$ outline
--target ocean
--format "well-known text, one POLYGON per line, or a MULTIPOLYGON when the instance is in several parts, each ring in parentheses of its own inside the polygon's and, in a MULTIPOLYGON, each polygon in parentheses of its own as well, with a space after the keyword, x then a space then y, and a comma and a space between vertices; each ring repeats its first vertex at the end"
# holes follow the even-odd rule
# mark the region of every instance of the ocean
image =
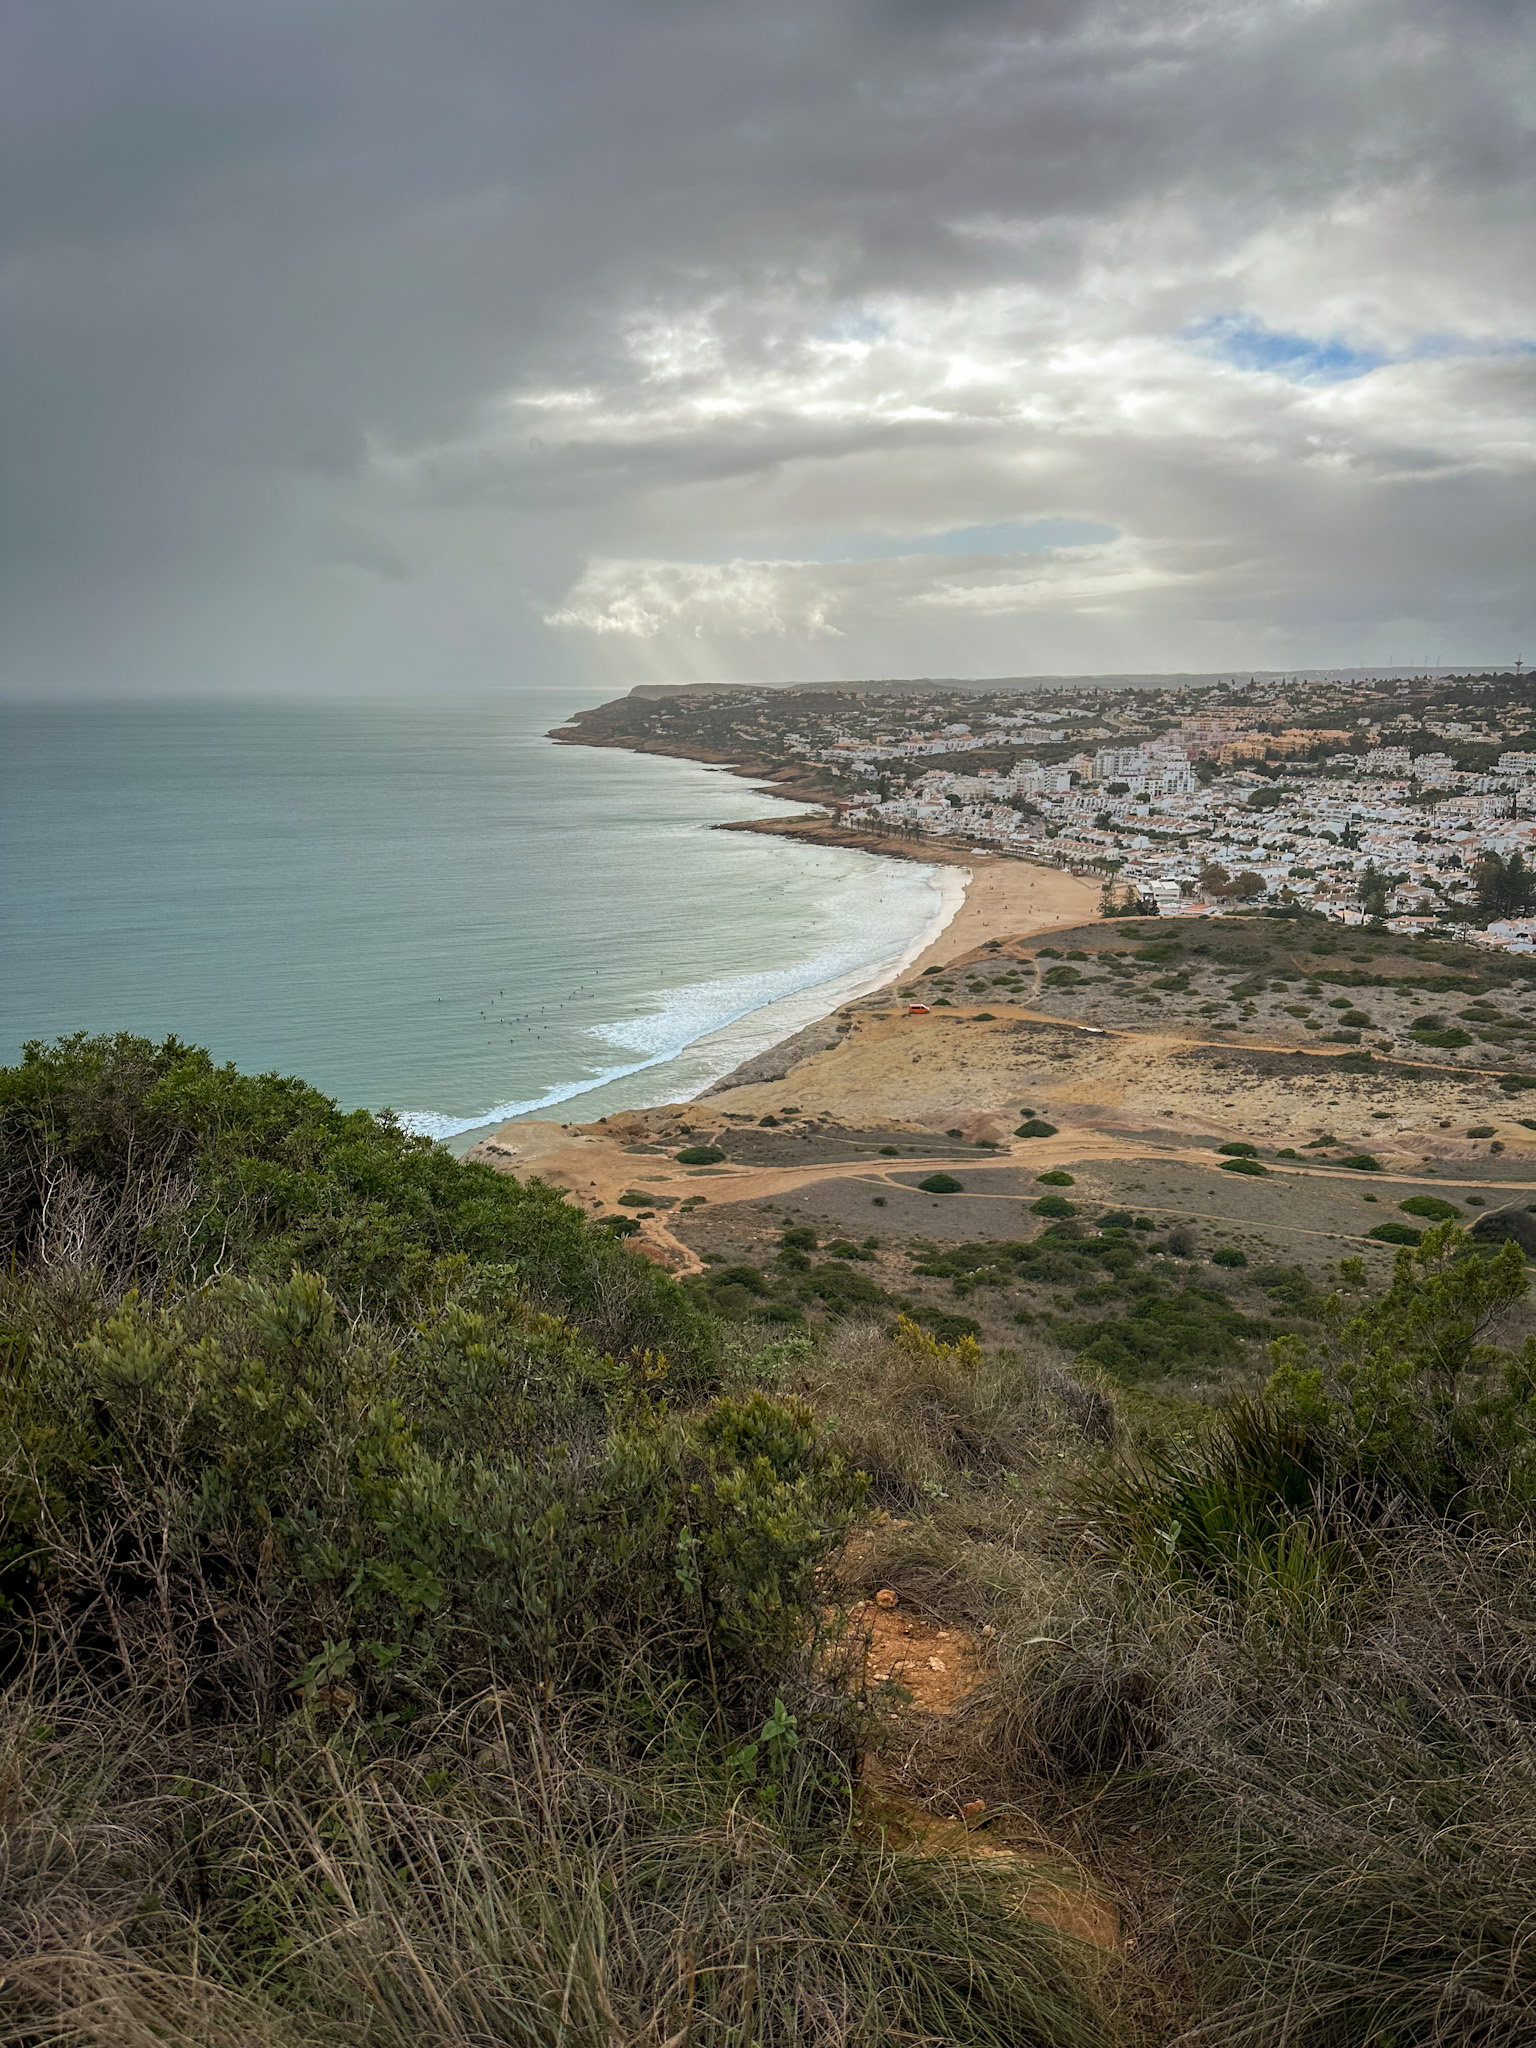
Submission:
POLYGON ((826 1012, 909 956, 954 907, 956 875, 847 850, 710 830, 714 824, 795 809, 703 764, 553 744, 545 732, 597 697, 592 692, 522 690, 492 702, 413 704, 184 704, 0 707, 0 1064, 15 1061, 25 1040, 81 1030, 176 1034, 246 1069, 300 1074, 346 1106, 386 1107, 459 1151, 501 1120, 562 1110, 574 1120, 693 1095, 745 1058, 826 1012))

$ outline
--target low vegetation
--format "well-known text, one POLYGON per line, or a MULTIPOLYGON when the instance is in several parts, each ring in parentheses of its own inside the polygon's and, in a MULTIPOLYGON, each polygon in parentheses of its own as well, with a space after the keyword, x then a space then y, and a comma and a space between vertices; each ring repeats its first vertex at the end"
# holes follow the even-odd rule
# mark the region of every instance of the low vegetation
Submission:
POLYGON ((7 1259, 0 1295, 0 1636, 6 1883, 0 1910, 0 2041, 348 2048, 358 2043, 868 2042, 1093 2043, 1105 2037, 1084 1965, 1061 1936, 1023 1926, 975 1875, 888 1853, 849 1827, 851 1772, 865 1712, 826 1635, 818 1584, 869 1486, 808 1404, 737 1358, 703 1306, 541 1187, 522 1188, 291 1082, 243 1077, 182 1046, 123 1038, 38 1047, 0 1077, 0 1187, 7 1259))
POLYGON ((6 1887, 0 1902, 0 2047, 419 2048, 616 2048, 982 2044, 989 2048, 1517 2048, 1536 2033, 1536 1591, 1536 1361, 1519 1236, 1475 1238, 1416 1198, 1384 1293, 1348 1258, 1331 1284, 1122 1210, 1089 1219, 1049 1193, 1019 1240, 926 1248, 916 1266, 958 1297, 951 1321, 918 1320, 872 1276, 876 1247, 788 1222, 768 1252, 677 1285, 540 1185, 520 1186, 285 1080, 241 1076, 187 1047, 121 1038, 36 1047, 0 1080, 0 1730, 6 1887), (1002 1858, 893 1849, 855 1788, 870 1750, 937 1814, 1019 1815, 1115 1906, 1124 1939, 1110 1952, 1021 1915, 1002 1858), (899 1692, 866 1690, 845 1603, 877 1588, 991 1646, 988 1679, 950 1720, 903 1716, 899 1692), (960 1310, 978 1288, 1021 1302, 1015 1343, 985 1346, 960 1310))

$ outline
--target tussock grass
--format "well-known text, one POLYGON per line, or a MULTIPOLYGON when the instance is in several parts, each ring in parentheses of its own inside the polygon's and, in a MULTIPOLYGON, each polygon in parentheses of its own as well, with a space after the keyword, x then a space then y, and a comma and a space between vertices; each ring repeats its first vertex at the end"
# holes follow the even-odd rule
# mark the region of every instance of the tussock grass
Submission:
POLYGON ((494 2041, 553 2048, 679 2043, 815 2048, 956 2042, 983 2048, 1097 2048, 1104 2038, 1081 1945, 1013 1918, 977 1873, 881 1852, 849 1837, 812 1770, 787 1787, 782 1811, 770 1811, 656 1703, 660 1724, 639 1747, 587 1702, 553 1719, 532 1703, 492 1694, 428 1731, 407 1756, 367 1755, 296 1725, 270 1746, 205 1755, 203 1776, 128 1718, 108 1730, 96 1709, 41 1734, 15 1702, 4 1748, 9 1793, 5 1903, 0 1912, 0 2043, 101 2048, 252 2042, 263 2048, 479 2048, 494 2041))
POLYGON ((1186 2048, 1515 2048, 1536 2026, 1536 1529, 1528 1509, 1530 1347, 1508 1352, 1489 1340, 1523 1295, 1523 1275, 1508 1256, 1484 1261, 1454 1232, 1402 1256, 1387 1296, 1334 1314, 1313 1358, 1286 1344, 1265 1401, 1240 1403, 1193 1434, 1170 1433, 1152 1454, 1081 1470, 1059 1517, 1032 1525, 1034 1569, 1019 1574, 1000 1630, 997 1684, 966 1716, 971 1760, 1015 1795, 1069 1820, 1100 1861, 1136 1860, 1135 1834, 1158 1848, 1133 1877, 1147 1952, 1188 1975, 1186 2048))

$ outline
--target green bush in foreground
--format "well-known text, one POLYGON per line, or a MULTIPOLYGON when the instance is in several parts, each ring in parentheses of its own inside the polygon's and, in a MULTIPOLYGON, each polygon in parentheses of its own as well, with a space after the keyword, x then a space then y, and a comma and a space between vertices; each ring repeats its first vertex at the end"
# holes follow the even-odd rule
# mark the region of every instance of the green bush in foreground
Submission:
POLYGON ((941 1171, 929 1175, 920 1180, 916 1185, 922 1191, 934 1194, 948 1194, 963 1191, 963 1183, 956 1178, 941 1171))
POLYGON ((461 1161, 385 1116, 345 1112, 297 1078, 243 1075, 179 1041, 78 1035, 52 1045, 28 1044, 21 1065, 0 1071, 0 1216, 19 1262, 59 1260, 95 1273, 109 1295, 135 1284, 195 1284, 219 1271, 283 1280, 295 1265, 323 1276, 337 1297, 376 1316, 408 1321, 443 1257, 503 1266, 536 1302, 559 1309, 596 1347, 622 1352, 666 1349, 675 1383, 706 1379, 713 1369, 715 1333, 678 1288, 590 1224, 552 1188, 461 1161))
POLYGON ((0 1076, 0 1666, 0 1775, 8 1786, 5 1902, 0 1914, 0 2037, 21 2044, 396 2048, 503 2041, 558 2048, 686 2040, 707 2048, 876 2048, 888 2041, 1099 2048, 1094 1991, 1069 1939, 1017 1919, 985 1872, 894 1856, 848 1827, 857 1712, 826 1639, 820 1576, 866 1487, 807 1406, 762 1391, 712 1392, 722 1342, 715 1320, 554 1195, 460 1165, 381 1120, 344 1116, 298 1083, 251 1081, 172 1044, 75 1040, 0 1076), (316 1249, 327 1273, 294 1262, 296 1243, 316 1249))
POLYGON ((584 1348, 572 1329, 489 1278, 458 1291, 393 1339, 344 1319, 322 1280, 297 1273, 284 1282, 221 1279, 161 1310, 130 1300, 80 1340, 57 1344, 28 1288, 12 1290, 5 1320, 21 1347, 0 1413, 0 1555, 7 1555, 9 1661, 44 1652, 93 1689, 163 1677, 167 1712, 182 1720, 258 1721, 284 1713, 294 1694, 345 1702, 345 1717, 413 1717, 468 1685, 521 1683, 545 1689, 597 1683, 624 1644, 652 1642, 667 1673, 744 1699, 787 1663, 807 1634, 813 1569, 858 1505, 859 1486, 803 1410, 755 1394, 675 1418, 650 1393, 666 1376, 659 1358, 625 1368, 584 1348))
MULTIPOLYGON (((1473 1510, 1501 1519, 1524 1516, 1536 1501, 1536 1337, 1514 1353, 1488 1342, 1488 1334, 1527 1292, 1523 1261, 1515 1244, 1481 1256, 1454 1225, 1443 1225, 1398 1252, 1388 1293, 1350 1315, 1335 1296, 1321 1341, 1287 1333, 1271 1347, 1276 1369, 1261 1401, 1240 1401, 1211 1420, 1195 1442, 1107 1474, 1093 1496, 1101 1525, 1144 1559, 1233 1588, 1276 1573, 1326 1572, 1340 1517, 1392 1516, 1405 1501, 1436 1517, 1473 1510)), ((1346 1279, 1363 1282, 1361 1261, 1346 1260, 1346 1279)))

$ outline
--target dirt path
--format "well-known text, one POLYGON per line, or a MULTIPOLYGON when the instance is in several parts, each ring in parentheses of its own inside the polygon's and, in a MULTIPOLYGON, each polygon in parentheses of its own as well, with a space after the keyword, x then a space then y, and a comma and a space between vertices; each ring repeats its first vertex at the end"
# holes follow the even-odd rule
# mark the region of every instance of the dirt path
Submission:
POLYGON ((1120 1913, 1107 1889, 1057 1842, 1017 1809, 989 1807, 985 1800, 948 1784, 941 1793, 925 1783, 923 1762, 941 1728, 990 1675, 991 1661, 987 1640, 968 1629, 938 1625, 899 1603, 893 1589, 886 1588, 851 1608, 850 1621, 865 1637, 864 1676, 870 1687, 897 1686, 907 1698, 905 1739, 864 1760, 859 1789, 860 1819, 900 1852, 974 1863, 1004 1882, 1011 1907, 1021 1915, 1111 1951, 1121 1944, 1120 1913))
MULTIPOLYGON (((911 1190, 914 1178, 941 1170, 954 1175, 1008 1166, 1035 1172, 1096 1163, 1219 1166, 1217 1158, 1082 1128, 1062 1127, 1052 1139, 1015 1140, 1011 1145, 958 1162, 953 1153, 903 1154, 899 1162, 877 1163, 873 1153, 854 1159, 769 1167, 721 1166, 705 1169, 684 1167, 663 1155, 638 1159, 602 1134, 542 1125, 511 1126, 534 1139, 526 1153, 497 1155, 495 1142, 479 1151, 503 1170, 545 1178, 593 1208, 611 1208, 627 1190, 639 1189, 675 1202, 703 1194, 711 1205, 779 1201, 810 1186, 832 1180, 855 1180, 876 1191, 911 1190), (552 1133, 555 1142, 539 1145, 536 1133, 552 1133)), ((702 1270, 699 1256, 670 1229, 667 1210, 660 1210, 646 1220, 634 1246, 678 1273, 702 1270)), ((1322 1162, 1269 1161, 1266 1176, 1282 1181, 1320 1181, 1368 1189, 1373 1177, 1322 1162)), ((1444 1188, 1445 1179, 1419 1169, 1391 1169, 1390 1180, 1432 1193, 1444 1188)), ((1536 1192, 1536 1179, 1479 1182, 1474 1169, 1457 1177, 1474 1185, 1486 1185, 1505 1197, 1536 1192)), ((970 1189, 945 1195, 946 1206, 997 1198, 996 1190, 970 1189)), ((1303 1236, 1338 1237, 1338 1230, 1315 1230, 1276 1219, 1275 1226, 1303 1236)), ((1229 1221, 1206 1211, 1204 1221, 1229 1221)), ((1201 1214, 1180 1206, 1179 1215, 1201 1214)))

